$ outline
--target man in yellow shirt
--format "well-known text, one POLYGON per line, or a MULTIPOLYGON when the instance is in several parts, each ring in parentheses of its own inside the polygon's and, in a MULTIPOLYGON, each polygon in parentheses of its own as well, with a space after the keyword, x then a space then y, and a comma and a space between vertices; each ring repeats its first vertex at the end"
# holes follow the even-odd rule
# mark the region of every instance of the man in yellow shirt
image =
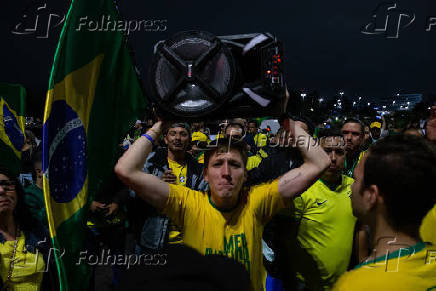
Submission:
POLYGON ((198 163, 203 164, 204 164, 204 148, 205 150, 210 141, 207 135, 200 131, 196 131, 192 133, 191 142, 191 152, 192 156, 196 159, 198 163))
POLYGON ((436 149, 427 141, 419 137, 408 135, 393 135, 382 139, 372 146, 359 163, 354 171, 355 181, 352 186, 352 202, 353 212, 363 223, 368 225, 372 233, 371 247, 374 251, 366 260, 352 271, 345 274, 339 279, 334 288, 336 290, 436 290, 436 247, 432 244, 427 245, 420 239, 419 228, 423 218, 436 202, 434 192, 430 191, 436 178, 436 149))
MULTIPOLYGON (((144 199, 166 214, 183 228, 183 236, 185 244, 195 249, 202 254, 222 254, 241 262, 249 272, 253 290, 264 290, 266 274, 263 264, 261 239, 264 224, 285 205, 285 201, 301 193, 311 185, 328 166, 330 162, 327 155, 319 146, 309 147, 301 143, 296 144, 303 156, 305 163, 299 168, 292 170, 273 182, 246 189, 242 187, 247 175, 245 164, 247 160, 245 150, 241 145, 233 144, 224 139, 214 148, 208 152, 205 158, 204 179, 209 182, 210 189, 208 193, 191 190, 185 187, 166 183, 152 175, 146 174, 140 169, 146 157, 150 153, 152 144, 162 130, 162 122, 158 122, 144 136, 137 140, 121 158, 116 165, 115 170, 119 177, 139 195, 144 199)), ((289 119, 287 126, 294 135, 307 138, 307 142, 312 142, 310 137, 298 124, 289 119)))
POLYGON ((248 123, 248 132, 252 134, 254 138, 255 144, 258 150, 263 147, 267 145, 268 141, 268 138, 266 134, 259 132, 259 129, 258 124, 256 120, 250 120, 248 123))
MULTIPOLYGON (((164 141, 167 147, 156 147, 153 152, 149 154, 144 165, 143 170, 145 173, 152 174, 166 182, 174 184, 181 185, 197 190, 206 190, 207 184, 203 179, 203 167, 193 158, 187 152, 187 148, 190 142, 190 129, 188 124, 184 123, 173 123, 167 130, 164 135, 164 141)), ((134 221, 136 232, 136 249, 138 253, 146 253, 161 249, 168 243, 182 243, 182 237, 181 230, 176 227, 167 217, 157 212, 158 211, 138 197, 137 203, 139 211, 138 218, 134 221)))
POLYGON ((304 279, 305 285, 311 290, 329 290, 342 273, 346 272, 350 259, 353 241, 353 232, 356 219, 353 215, 350 198, 351 192, 351 185, 354 180, 342 174, 346 154, 344 141, 340 131, 326 129, 320 131, 318 135, 321 145, 330 158, 331 162, 330 167, 326 170, 318 181, 299 197, 294 199, 294 217, 298 221, 297 246, 289 255, 288 261, 294 259, 296 270, 304 279))

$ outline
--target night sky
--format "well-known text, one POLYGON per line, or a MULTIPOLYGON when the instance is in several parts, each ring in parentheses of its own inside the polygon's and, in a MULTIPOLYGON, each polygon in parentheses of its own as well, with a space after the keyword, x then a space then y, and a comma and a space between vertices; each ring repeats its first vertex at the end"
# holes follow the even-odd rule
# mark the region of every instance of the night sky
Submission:
MULTIPOLYGON (((386 9, 379 9, 377 14, 379 23, 388 16, 389 36, 395 35, 399 14, 406 14, 401 19, 398 38, 388 38, 384 31, 377 34, 364 34, 360 31, 368 24, 374 21, 373 15, 377 7, 387 2, 370 0, 352 1, 339 0, 327 1, 314 0, 296 1, 223 1, 124 1, 119 1, 122 16, 127 20, 166 20, 166 30, 158 32, 139 31, 130 33, 129 39, 136 55, 136 63, 144 79, 149 68, 153 45, 159 40, 165 39, 176 32, 186 30, 203 30, 218 35, 264 32, 273 33, 284 43, 287 83, 293 89, 318 90, 322 96, 331 96, 342 90, 349 96, 361 96, 373 98, 381 98, 399 93, 436 93, 436 1, 429 0, 413 1, 395 1, 396 7, 386 14, 386 9), (427 32, 429 17, 435 17, 433 29, 427 32), (414 14, 415 19, 405 28, 414 14)), ((0 32, 1 36, 0 57, 0 82, 20 83, 28 90, 28 112, 42 116, 42 110, 54 53, 62 26, 54 26, 67 11, 70 2, 55 0, 39 1, 6 1, 0 12, 0 32), (37 31, 27 34, 13 34, 35 24, 35 15, 39 15, 37 31), (47 26, 51 25, 47 36, 47 26), (18 23, 23 24, 15 29, 18 23), (37 9, 45 4, 45 8, 37 9)))

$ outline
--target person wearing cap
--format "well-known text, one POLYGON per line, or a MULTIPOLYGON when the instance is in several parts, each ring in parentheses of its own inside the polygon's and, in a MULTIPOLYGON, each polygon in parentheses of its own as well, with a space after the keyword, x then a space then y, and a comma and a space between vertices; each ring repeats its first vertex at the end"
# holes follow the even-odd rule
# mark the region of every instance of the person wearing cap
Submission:
POLYGON ((389 131, 385 130, 386 124, 384 116, 381 117, 382 123, 379 121, 375 121, 370 124, 370 134, 372 141, 372 143, 374 143, 381 138, 387 136, 388 132, 389 131))
POLYGON ((198 163, 203 164, 204 164, 204 150, 210 141, 207 135, 200 131, 196 131, 192 133, 191 142, 191 153, 198 163))
MULTIPOLYGON (((164 134, 164 141, 167 147, 158 147, 148 155, 143 170, 146 174, 151 174, 160 178, 165 182, 172 184, 185 186, 194 190, 203 190, 207 189, 207 184, 203 179, 203 168, 187 151, 191 138, 190 126, 186 123, 173 123, 164 134)), ((140 235, 136 237, 138 253, 143 253, 152 250, 157 250, 161 249, 168 243, 182 243, 182 233, 167 217, 162 215, 156 210, 150 207, 150 205, 144 205, 143 209, 149 209, 147 216, 141 219, 140 230, 140 235)), ((141 199, 137 199, 139 203, 144 203, 141 199)))
POLYGON ((377 141, 380 137, 381 133, 381 123, 377 121, 370 123, 370 135, 373 143, 377 141))

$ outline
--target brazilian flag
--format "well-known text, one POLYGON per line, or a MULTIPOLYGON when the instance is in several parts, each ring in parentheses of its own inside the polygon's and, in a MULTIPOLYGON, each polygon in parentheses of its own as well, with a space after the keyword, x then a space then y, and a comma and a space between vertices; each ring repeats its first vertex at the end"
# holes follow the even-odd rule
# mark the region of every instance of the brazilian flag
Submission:
POLYGON ((84 258, 89 257, 90 251, 87 246, 86 225, 87 212, 92 199, 104 180, 108 178, 112 172, 117 158, 119 146, 129 129, 145 110, 146 103, 121 26, 94 27, 103 18, 122 24, 115 4, 110 0, 73 0, 67 15, 57 48, 51 73, 45 106, 43 132, 43 186, 51 237, 53 241, 62 290, 85 290, 88 286, 92 273, 84 258))
POLYGON ((7 168, 17 176, 19 174, 21 166, 21 151, 24 144, 25 136, 25 126, 26 96, 26 91, 21 85, 13 84, 0 83, 0 166, 7 168))

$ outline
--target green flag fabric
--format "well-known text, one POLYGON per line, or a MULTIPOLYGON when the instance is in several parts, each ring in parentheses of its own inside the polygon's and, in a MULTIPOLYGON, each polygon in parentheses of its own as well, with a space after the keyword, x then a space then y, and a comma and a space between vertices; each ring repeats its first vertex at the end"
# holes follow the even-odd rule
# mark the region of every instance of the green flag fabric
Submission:
POLYGON ((115 29, 93 29, 93 25, 103 17, 119 22, 120 18, 117 9, 111 0, 73 0, 65 21, 56 52, 49 83, 44 114, 43 137, 43 186, 50 232, 54 246, 58 251, 54 252, 60 276, 61 290, 87 290, 92 272, 84 257, 89 256, 91 251, 87 249, 86 226, 87 212, 93 197, 103 182, 112 172, 118 155, 119 145, 129 129, 145 110, 146 102, 122 31, 115 29))
POLYGON ((0 83, 0 158, 0 166, 7 168, 15 175, 19 174, 21 166, 21 151, 24 144, 25 136, 25 126, 26 96, 26 91, 21 85, 15 84, 0 83))

